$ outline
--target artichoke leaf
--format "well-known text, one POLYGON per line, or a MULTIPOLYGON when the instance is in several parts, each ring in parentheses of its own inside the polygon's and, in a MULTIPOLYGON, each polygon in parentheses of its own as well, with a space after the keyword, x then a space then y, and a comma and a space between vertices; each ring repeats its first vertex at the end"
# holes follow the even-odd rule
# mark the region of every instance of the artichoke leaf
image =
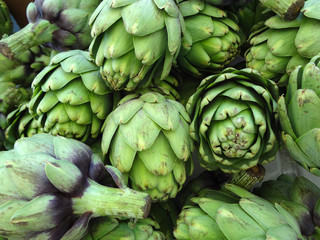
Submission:
POLYGON ((122 172, 125 173, 129 172, 131 169, 136 155, 136 151, 125 142, 124 138, 118 130, 113 137, 113 138, 109 152, 109 157, 112 164, 114 166, 122 172), (122 154, 125 153, 127 154, 122 154))

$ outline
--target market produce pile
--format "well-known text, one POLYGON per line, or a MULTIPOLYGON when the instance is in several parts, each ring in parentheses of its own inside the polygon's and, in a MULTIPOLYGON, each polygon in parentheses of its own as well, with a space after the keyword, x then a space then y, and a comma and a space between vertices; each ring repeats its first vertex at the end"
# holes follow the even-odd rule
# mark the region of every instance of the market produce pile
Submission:
MULTIPOLYGON (((280 150, 287 152, 293 163, 314 178, 320 177, 320 0, 67 0, 33 0, 29 4, 25 12, 29 23, 14 32, 9 9, 4 0, 0 0, 0 240, 48 239, 53 240, 118 240, 122 239, 143 240, 254 240, 307 240, 320 239, 320 186, 303 176, 281 173, 273 179, 264 181, 264 176, 269 173, 264 167, 276 159, 280 150)), ((283 162, 282 169, 292 167, 283 162)))

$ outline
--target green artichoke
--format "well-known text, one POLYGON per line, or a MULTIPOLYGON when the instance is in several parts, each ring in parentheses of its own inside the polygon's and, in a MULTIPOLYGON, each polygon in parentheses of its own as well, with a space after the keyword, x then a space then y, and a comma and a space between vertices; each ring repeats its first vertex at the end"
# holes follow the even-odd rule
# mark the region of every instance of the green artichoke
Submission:
POLYGON ((28 103, 24 103, 14 110, 7 115, 7 126, 5 129, 5 139, 4 144, 5 142, 5 147, 7 150, 12 149, 16 140, 22 138, 26 137, 30 137, 38 133, 44 133, 43 129, 39 127, 38 121, 30 114, 28 106, 28 103))
POLYGON ((10 13, 7 5, 4 0, 0 0, 0 40, 4 34, 11 34, 13 28, 13 24, 10 18, 10 13))
POLYGON ((84 142, 88 142, 99 136, 103 122, 111 111, 116 103, 118 94, 114 93, 110 90, 101 76, 98 68, 92 61, 88 52, 80 50, 72 50, 65 52, 61 52, 53 57, 51 63, 36 76, 32 84, 34 90, 32 98, 29 104, 29 108, 33 116, 37 119, 40 126, 44 132, 68 137, 78 139, 84 142))
POLYGON ((278 203, 295 217, 301 229, 302 234, 310 239, 320 239, 320 188, 314 183, 303 176, 299 176, 294 178, 288 175, 281 175, 275 180, 270 180, 265 182, 259 187, 254 189, 254 193, 273 203, 273 204, 278 203))
POLYGON ((236 17, 230 13, 230 14, 223 10, 213 6, 201 0, 187 0, 183 1, 180 1, 179 6, 180 9, 185 21, 186 31, 177 60, 177 66, 187 72, 199 77, 205 72, 218 72, 224 68, 228 64, 240 54, 240 46, 242 41, 239 35, 239 28, 236 17))
POLYGON ((193 203, 185 206, 178 217, 177 224, 174 234, 177 240, 211 240, 215 239, 224 240, 236 240, 253 239, 257 240, 274 239, 298 240, 305 239, 301 235, 300 229, 294 217, 278 204, 274 205, 263 199, 235 185, 227 184, 225 187, 233 193, 213 190, 208 190, 203 196, 197 197, 192 199, 193 203))
POLYGON ((148 214, 150 206, 150 198, 147 194, 132 190, 125 186, 123 176, 116 168, 109 166, 105 167, 98 155, 93 154, 89 147, 79 141, 49 134, 37 134, 33 136, 16 140, 13 150, 0 152, 0 236, 6 237, 10 239, 65 239, 79 240, 86 234, 87 227, 91 218, 102 216, 137 218, 145 218, 148 214), (96 176, 100 176, 107 168, 119 188, 110 187, 99 184, 96 180, 96 176))
POLYGON ((100 3, 100 0, 71 0, 67 1, 61 0, 35 0, 27 5, 26 13, 29 23, 23 28, 8 37, 4 38, 0 41, 0 51, 8 58, 13 59, 18 55, 32 47, 44 44, 58 51, 64 51, 72 49, 87 49, 92 39, 90 35, 90 31, 91 29, 88 23, 90 17, 92 13, 100 3))
POLYGON ((246 53, 246 63, 247 67, 257 70, 265 77, 273 80, 279 84, 279 86, 285 86, 293 69, 298 66, 307 64, 311 58, 318 54, 320 51, 320 46, 318 43, 320 40, 320 15, 318 10, 320 7, 320 1, 316 0, 307 0, 298 18, 289 22, 282 20, 280 16, 274 16, 268 19, 265 23, 266 27, 252 36, 250 42, 252 46, 246 53))
POLYGON ((183 19, 179 10, 174 0, 166 0, 162 1, 154 0, 137 0, 126 2, 118 0, 103 0, 92 15, 90 22, 92 29, 91 33, 93 38, 89 50, 94 58, 96 63, 101 69, 101 73, 115 90, 124 89, 128 91, 134 90, 137 86, 145 77, 149 78, 157 68, 161 73, 160 80, 164 79, 169 75, 172 64, 176 57, 180 49, 183 24, 183 19))
POLYGON ((190 119, 184 107, 178 101, 167 99, 161 94, 154 92, 142 94, 132 94, 128 95, 121 100, 115 110, 109 115, 104 124, 102 138, 102 148, 103 152, 111 162, 111 164, 119 169, 128 178, 129 186, 134 189, 144 191, 151 195, 153 201, 163 201, 169 198, 174 198, 184 183, 187 176, 193 171, 192 164, 191 153, 193 149, 193 142, 189 135, 189 123, 190 119))
POLYGON ((260 0, 261 3, 266 7, 270 9, 286 21, 291 21, 297 18, 302 7, 304 6, 305 0, 260 0))
POLYGON ((200 164, 204 167, 210 170, 221 168, 224 172, 233 173, 250 168, 259 164, 263 164, 274 160, 278 149, 277 110, 278 89, 274 82, 264 78, 256 71, 248 68, 240 70, 231 68, 227 68, 219 74, 209 76, 203 80, 196 91, 190 98, 187 104, 187 110, 192 120, 190 127, 190 131, 191 137, 195 140, 198 147, 200 164))
POLYGON ((320 176, 320 110, 320 56, 316 56, 306 65, 297 67, 291 74, 290 76, 286 94, 281 96, 278 101, 279 107, 279 116, 282 132, 282 138, 288 151, 290 156, 302 166, 313 174, 320 176))
POLYGON ((102 217, 94 219, 90 222, 89 230, 86 236, 81 240, 104 240, 102 239, 115 240, 125 239, 132 240, 164 240, 165 238, 164 234, 160 230, 159 232, 159 227, 158 223, 150 219, 143 219, 136 222, 131 222, 127 220, 118 220, 114 218, 106 217, 102 217))
POLYGON ((50 58, 56 53, 49 48, 39 47, 36 46, 29 49, 18 55, 14 60, 10 60, 1 54, 0 55, 0 82, 6 81, 9 82, 13 82, 17 84, 26 88, 30 88, 33 80, 38 73, 46 66, 50 63, 50 58))
POLYGON ((15 109, 22 103, 29 100, 31 96, 31 91, 13 83, 14 82, 1 82, 0 80, 0 113, 4 114, 5 116, 15 109))

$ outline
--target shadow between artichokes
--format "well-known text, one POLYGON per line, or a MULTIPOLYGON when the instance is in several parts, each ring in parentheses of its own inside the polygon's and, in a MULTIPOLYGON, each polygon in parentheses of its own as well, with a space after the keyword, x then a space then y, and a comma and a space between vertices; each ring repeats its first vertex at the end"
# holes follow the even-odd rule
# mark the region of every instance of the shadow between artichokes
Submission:
POLYGON ((191 137, 195 140, 198 147, 200 165, 212 171, 220 167, 224 172, 233 173, 241 170, 245 170, 258 164, 264 164, 273 160, 278 149, 277 110, 278 89, 275 83, 270 80, 264 78, 255 70, 246 68, 241 70, 237 70, 233 68, 227 68, 219 74, 209 76, 203 80, 194 94, 190 97, 186 107, 188 112, 192 119, 190 130, 191 137))
POLYGON ((278 101, 279 107, 279 116, 282 132, 282 138, 291 157, 306 169, 316 176, 320 176, 320 103, 320 56, 315 56, 307 65, 297 67, 291 74, 290 76, 286 94, 281 96, 278 101))

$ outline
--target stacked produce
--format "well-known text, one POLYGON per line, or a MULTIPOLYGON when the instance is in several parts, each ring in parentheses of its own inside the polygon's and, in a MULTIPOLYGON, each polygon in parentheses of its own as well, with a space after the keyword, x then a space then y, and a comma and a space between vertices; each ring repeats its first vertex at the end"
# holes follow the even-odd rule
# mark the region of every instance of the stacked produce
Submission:
POLYGON ((240 240, 259 239, 289 240, 320 239, 320 97, 320 0, 104 0, 31 0, 25 12, 29 23, 13 33, 9 9, 4 2, 0 1, 0 240, 46 239, 55 240, 122 240, 173 240, 177 239, 240 240))

